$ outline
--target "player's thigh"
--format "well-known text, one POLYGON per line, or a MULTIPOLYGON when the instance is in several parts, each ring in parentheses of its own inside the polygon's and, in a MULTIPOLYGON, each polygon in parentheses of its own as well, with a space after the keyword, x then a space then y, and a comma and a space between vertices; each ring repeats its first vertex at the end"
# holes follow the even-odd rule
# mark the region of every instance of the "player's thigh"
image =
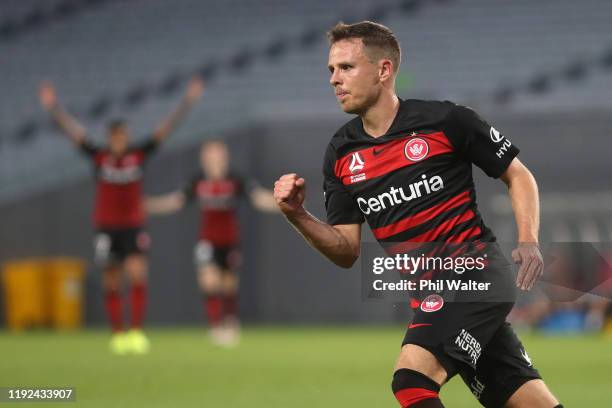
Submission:
MULTIPOLYGON (((509 323, 505 323, 495 331, 492 338, 483 349, 475 369, 460 370, 461 377, 482 405, 486 407, 501 407, 510 402, 516 394, 517 398, 525 396, 524 392, 516 393, 525 385, 529 391, 542 380, 539 373, 534 367, 530 357, 509 323)), ((541 405, 525 405, 513 405, 512 406, 538 407, 541 405)), ((549 408, 553 407, 557 404, 551 404, 549 408)))
POLYGON ((94 254, 94 261, 96 265, 103 270, 111 267, 118 262, 117 255, 118 249, 118 245, 116 234, 110 230, 98 230, 95 235, 93 240, 94 254))
POLYGON ((102 276, 103 286, 105 290, 113 290, 115 291, 121 289, 122 277, 122 271, 119 265, 115 263, 108 263, 103 269, 102 276))
POLYGON ((147 276, 147 266, 148 262, 145 254, 141 253, 132 253, 134 254, 127 255, 123 261, 123 265, 127 275, 130 282, 140 282, 146 280, 147 276))
POLYGON ((237 292, 239 287, 239 277, 235 270, 231 269, 223 269, 221 278, 222 280, 222 291, 229 294, 237 292))
POLYGON ((148 265, 146 253, 149 246, 149 237, 147 233, 138 228, 121 230, 118 234, 120 246, 120 256, 123 261, 123 266, 127 274, 128 278, 132 282, 140 282, 146 280, 148 265))
POLYGON ((424 348, 415 344, 406 344, 403 345, 399 356, 395 366, 395 371, 404 368, 420 372, 433 380, 439 384, 443 384, 447 378, 447 372, 437 358, 431 352, 424 348))
POLYGON ((414 316, 408 327, 402 345, 409 346, 406 350, 402 349, 401 365, 423 373, 441 384, 451 378, 458 372, 468 369, 475 369, 482 349, 490 340, 503 322, 511 305, 476 302, 446 302, 438 295, 432 295, 430 301, 436 300, 436 307, 432 307, 424 302, 414 309, 414 316), (409 363, 414 367, 406 366, 409 363))
POLYGON ((227 247, 220 248, 215 251, 214 256, 215 262, 221 267, 223 275, 222 276, 222 280, 223 292, 231 294, 237 292, 239 287, 239 279, 238 270, 241 263, 241 254, 239 248, 235 246, 225 246, 227 247))
POLYGON ((214 263, 210 263, 203 266, 198 267, 198 283, 200 287, 203 291, 208 293, 213 292, 221 292, 223 288, 223 282, 222 271, 219 266, 214 263))
POLYGON ((222 267, 216 259, 220 250, 207 241, 201 240, 196 245, 194 249, 194 261, 196 269, 198 284, 201 289, 205 292, 218 292, 222 290, 222 267))
POLYGON ((526 407, 533 408, 549 408, 557 406, 559 403, 542 379, 533 379, 521 385, 519 389, 515 391, 507 402, 504 408, 522 408, 526 407))

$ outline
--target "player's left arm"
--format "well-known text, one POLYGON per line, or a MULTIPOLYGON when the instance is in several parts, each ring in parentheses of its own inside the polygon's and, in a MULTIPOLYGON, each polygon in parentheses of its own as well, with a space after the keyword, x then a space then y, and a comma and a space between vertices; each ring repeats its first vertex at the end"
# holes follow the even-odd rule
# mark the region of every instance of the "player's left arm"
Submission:
POLYGON ((502 179, 508 187, 518 228, 519 243, 517 247, 512 254, 513 261, 520 265, 516 282, 517 286, 524 290, 531 290, 536 280, 543 274, 543 260, 538 245, 539 215, 539 201, 537 184, 532 174, 520 161, 517 157, 519 149, 501 133, 478 115, 475 111, 464 106, 451 104, 445 125, 451 141, 459 154, 480 168, 490 177, 502 179))
POLYGON ((523 290, 530 290, 538 279, 543 273, 543 259, 538 246, 539 221, 539 198, 537 182, 531 172, 519 159, 515 157, 500 178, 507 185, 518 230, 518 246, 512 253, 513 262, 521 264, 517 276, 516 285, 523 290))
POLYGON ((204 83, 202 79, 196 76, 191 79, 187 87, 187 89, 182 99, 177 108, 156 127, 153 133, 152 137, 155 142, 159 143, 165 140, 184 118, 186 115, 201 97, 204 90, 204 83))

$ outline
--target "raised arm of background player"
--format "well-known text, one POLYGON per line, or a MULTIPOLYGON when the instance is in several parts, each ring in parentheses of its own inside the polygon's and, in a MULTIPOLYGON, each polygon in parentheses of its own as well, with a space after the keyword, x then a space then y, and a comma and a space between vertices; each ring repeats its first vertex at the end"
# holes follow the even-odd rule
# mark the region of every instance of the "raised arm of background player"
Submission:
POLYGON ((85 128, 60 105, 55 89, 51 82, 45 81, 41 83, 39 91, 39 98, 43 107, 52 117, 55 122, 63 131, 76 145, 84 144, 87 132, 85 128))
POLYGON ((282 175, 275 183, 274 196, 280 209, 287 219, 311 246, 337 265, 344 268, 350 268, 358 258, 360 254, 361 224, 330 225, 318 219, 308 212, 303 206, 305 198, 305 180, 294 173, 282 175))
MULTIPOLYGON (((178 190, 173 192, 157 196, 149 197, 145 198, 145 209, 149 215, 161 215, 174 213, 184 208, 188 200, 187 192, 183 190, 178 190)), ((258 210, 264 212, 278 212, 278 207, 271 191, 267 189, 257 186, 252 189, 248 195, 251 204, 258 210)))
MULTIPOLYGON (((56 91, 51 82, 45 81, 40 85, 39 95, 41 103, 45 110, 49 112, 56 123, 63 131, 76 145, 84 144, 87 132, 85 128, 71 115, 62 107, 58 100, 56 91)), ((203 81, 199 77, 194 77, 189 83, 186 92, 179 105, 173 112, 156 127, 153 133, 153 139, 158 143, 166 139, 170 133, 174 130, 181 120, 202 95, 204 87, 203 81)))
POLYGON ((190 110, 201 97, 203 93, 205 85, 202 79, 196 76, 194 76, 190 81, 183 97, 177 108, 158 125, 153 132, 152 137, 155 142, 159 143, 165 140, 178 125, 190 110))
MULTIPOLYGON (((274 196, 281 210, 287 219, 309 244, 337 265, 346 268, 351 267, 360 255, 361 224, 330 225, 321 221, 306 211, 303 205, 305 197, 305 180, 293 173, 284 175, 275 183, 274 196)), ((522 164, 518 158, 514 159, 500 178, 506 183, 512 203, 518 228, 519 244, 512 254, 513 262, 521 264, 515 284, 523 290, 530 290, 543 272, 543 261, 538 245, 539 215, 539 201, 537 185, 531 172, 522 164)))

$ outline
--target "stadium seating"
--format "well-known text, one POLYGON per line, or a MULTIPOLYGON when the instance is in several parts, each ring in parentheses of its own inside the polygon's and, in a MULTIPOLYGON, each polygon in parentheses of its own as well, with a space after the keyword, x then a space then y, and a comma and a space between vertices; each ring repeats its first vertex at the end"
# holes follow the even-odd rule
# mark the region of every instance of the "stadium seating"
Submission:
MULTIPOLYGON (((579 107, 585 110, 612 106, 608 91, 612 84, 612 76, 595 62, 610 46, 608 17, 612 12, 612 4, 595 0, 543 2, 523 0, 508 2, 482 0, 462 1, 331 1, 233 0, 220 3, 196 0, 105 1, 72 17, 0 42, 2 73, 0 87, 5 95, 11 95, 12 103, 0 106, 0 200, 7 200, 55 184, 84 177, 88 167, 52 129, 37 100, 37 87, 42 78, 56 82, 62 100, 91 130, 99 141, 104 131, 104 119, 122 115, 129 118, 136 136, 143 136, 171 108, 179 93, 161 96, 155 87, 175 75, 184 76, 213 64, 217 67, 204 100, 174 138, 173 146, 190 143, 204 136, 281 114, 284 118, 314 115, 339 115, 327 83, 325 29, 340 19, 350 21, 379 17, 396 32, 405 50, 400 93, 416 97, 450 99, 488 108, 500 86, 509 86, 518 91, 513 103, 503 109, 547 111, 579 107), (582 81, 562 80, 561 71, 577 60, 589 65, 582 81), (533 94, 527 85, 540 74, 552 78, 549 92, 533 94), (91 108, 109 101, 109 110, 94 118, 91 108), (146 97, 140 103, 125 97, 143 89, 146 97)), ((3 2, 2 20, 24 15, 43 3, 32 1, 3 2)))

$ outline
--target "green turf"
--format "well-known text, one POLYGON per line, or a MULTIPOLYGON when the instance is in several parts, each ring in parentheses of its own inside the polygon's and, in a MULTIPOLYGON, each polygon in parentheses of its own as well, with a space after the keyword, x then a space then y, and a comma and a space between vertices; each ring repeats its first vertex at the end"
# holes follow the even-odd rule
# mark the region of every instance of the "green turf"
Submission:
MULTIPOLYGON (((59 334, 47 333, 12 334, 0 331, 0 386, 76 386, 77 403, 62 404, 69 407, 288 407, 396 407, 389 388, 392 368, 403 332, 401 327, 333 328, 246 328, 242 344, 234 350, 219 349, 210 345, 202 329, 158 329, 149 331, 154 350, 147 356, 112 356, 107 351, 107 333, 101 330, 59 334)), ((532 358, 553 390, 567 407, 612 406, 612 398, 609 391, 612 384, 612 340, 599 337, 556 337, 522 336, 532 358)), ((479 406, 460 380, 456 377, 443 389, 442 398, 448 408, 479 406)), ((39 403, 17 405, 41 407, 39 403)), ((51 402, 48 406, 63 406, 51 402)), ((0 403, 0 408, 10 404, 0 403)))

